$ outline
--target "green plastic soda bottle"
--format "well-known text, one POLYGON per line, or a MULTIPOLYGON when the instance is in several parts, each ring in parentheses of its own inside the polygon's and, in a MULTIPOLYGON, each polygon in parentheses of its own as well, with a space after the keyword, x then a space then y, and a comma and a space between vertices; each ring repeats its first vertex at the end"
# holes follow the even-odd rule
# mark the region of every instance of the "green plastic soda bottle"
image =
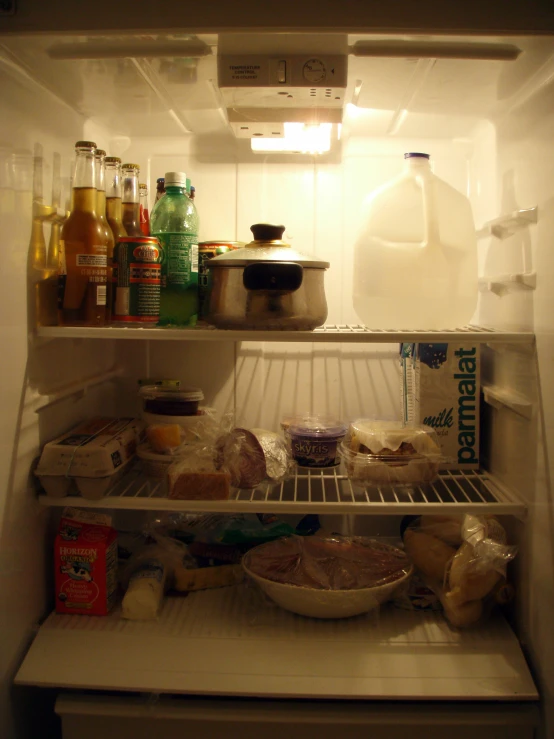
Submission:
POLYGON ((199 221, 196 207, 186 193, 186 174, 182 172, 166 172, 165 177, 165 196, 156 202, 150 217, 151 234, 159 239, 162 251, 160 307, 160 316, 158 325, 171 326, 192 326, 196 324, 198 312, 198 235, 199 221))

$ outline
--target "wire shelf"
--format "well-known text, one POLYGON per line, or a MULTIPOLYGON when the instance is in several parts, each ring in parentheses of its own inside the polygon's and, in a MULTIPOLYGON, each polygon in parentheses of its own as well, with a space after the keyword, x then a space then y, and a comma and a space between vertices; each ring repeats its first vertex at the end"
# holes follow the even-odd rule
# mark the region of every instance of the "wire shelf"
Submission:
POLYGON ((526 508, 524 502, 492 476, 481 470, 472 471, 454 470, 442 471, 435 482, 419 485, 377 486, 360 487, 354 484, 336 468, 317 471, 299 468, 294 477, 279 484, 263 484, 251 490, 235 490, 228 501, 189 501, 168 499, 165 483, 145 478, 139 470, 134 470, 99 501, 72 495, 62 498, 55 498, 44 495, 39 496, 40 503, 47 506, 75 505, 88 508, 142 510, 160 510, 202 512, 244 512, 303 513, 384 514, 461 513, 470 512, 508 514, 523 518, 526 508))
POLYGON ((163 340, 242 341, 301 342, 378 343, 417 342, 432 342, 443 343, 458 341, 518 343, 531 343, 535 340, 533 332, 502 331, 471 325, 458 328, 434 330, 412 330, 399 328, 394 330, 372 329, 360 324, 330 324, 310 331, 244 330, 222 330, 209 326, 200 326, 189 328, 144 328, 131 326, 127 327, 44 327, 37 329, 37 336, 43 338, 78 338, 163 340))

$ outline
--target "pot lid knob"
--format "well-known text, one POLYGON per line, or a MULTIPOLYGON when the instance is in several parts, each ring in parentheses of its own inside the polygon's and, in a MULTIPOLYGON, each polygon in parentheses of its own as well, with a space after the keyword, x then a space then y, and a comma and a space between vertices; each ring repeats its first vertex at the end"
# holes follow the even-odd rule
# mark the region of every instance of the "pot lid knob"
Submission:
POLYGON ((250 228, 256 241, 270 241, 281 240, 286 226, 260 223, 251 226, 250 228))

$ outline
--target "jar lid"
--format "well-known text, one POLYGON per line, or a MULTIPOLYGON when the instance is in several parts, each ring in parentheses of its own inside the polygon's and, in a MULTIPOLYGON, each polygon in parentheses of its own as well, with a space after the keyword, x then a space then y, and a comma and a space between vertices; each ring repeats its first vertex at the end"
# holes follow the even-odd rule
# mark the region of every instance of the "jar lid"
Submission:
POLYGON ((122 165, 122 169, 131 169, 140 170, 140 166, 138 164, 132 163, 125 163, 122 165))
POLYGON ((121 162, 121 158, 113 156, 109 156, 105 158, 105 164, 112 163, 120 164, 121 162))
POLYGON ((288 426, 288 433, 295 436, 307 438, 329 439, 344 436, 347 431, 347 426, 343 423, 336 419, 323 417, 306 417, 293 420, 288 426))
POLYGON ((204 395, 201 389, 192 387, 186 388, 181 388, 178 390, 161 386, 150 385, 139 388, 139 395, 145 399, 154 400, 175 400, 193 402, 199 402, 204 399, 204 395))

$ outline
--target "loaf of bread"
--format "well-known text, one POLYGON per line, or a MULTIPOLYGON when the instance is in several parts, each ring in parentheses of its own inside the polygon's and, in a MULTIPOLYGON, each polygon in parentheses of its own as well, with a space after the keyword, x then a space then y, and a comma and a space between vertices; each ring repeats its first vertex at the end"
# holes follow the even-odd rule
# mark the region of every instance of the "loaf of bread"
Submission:
POLYGON ((191 453, 187 457, 181 458, 170 466, 168 472, 168 497, 173 499, 192 500, 228 500, 230 492, 230 474, 223 470, 217 470, 209 453, 203 453, 201 449, 196 453, 191 453))
POLYGON ((417 569, 425 576, 440 584, 444 582, 447 567, 457 551, 436 537, 420 531, 408 528, 404 534, 404 540, 405 550, 417 569))
POLYGON ((447 544, 454 547, 459 547, 462 542, 462 517, 458 515, 436 515, 426 514, 421 516, 419 523, 419 528, 424 532, 432 535, 440 539, 447 544))
POLYGON ((449 597, 451 603, 459 605, 484 598, 495 588, 502 578, 501 574, 494 569, 485 569, 483 566, 479 567, 473 547, 465 541, 453 558, 449 574, 449 584, 450 588, 449 597))

